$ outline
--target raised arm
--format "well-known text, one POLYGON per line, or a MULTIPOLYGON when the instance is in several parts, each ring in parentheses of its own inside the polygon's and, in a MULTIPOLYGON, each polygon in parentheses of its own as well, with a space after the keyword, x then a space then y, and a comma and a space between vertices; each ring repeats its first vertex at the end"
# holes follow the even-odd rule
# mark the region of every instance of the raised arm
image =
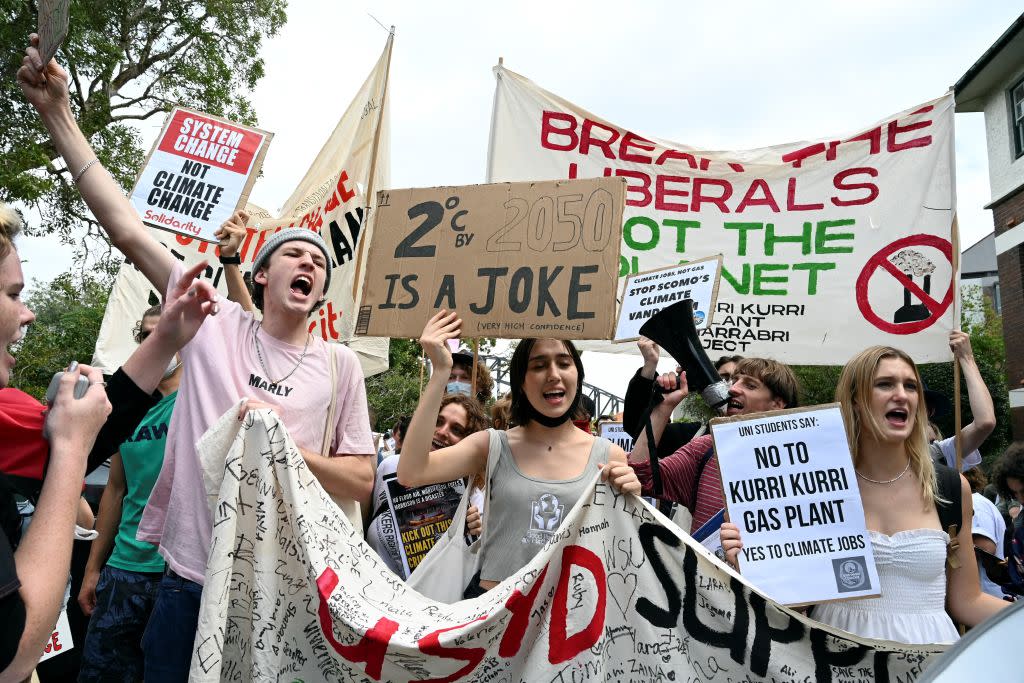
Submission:
POLYGON ((482 471, 486 465, 489 437, 485 431, 472 434, 453 446, 431 451, 431 442, 443 395, 453 363, 451 353, 446 344, 447 340, 460 337, 461 321, 454 312, 450 313, 442 309, 429 320, 419 341, 432 364, 432 373, 411 420, 405 437, 397 471, 399 482, 404 486, 418 486, 472 476, 482 471))
MULTIPOLYGON (((667 373, 659 377, 656 381, 663 389, 676 388, 663 396, 663 400, 651 411, 651 421, 655 442, 659 441, 666 426, 670 421, 672 412, 688 393, 688 389, 685 372, 678 375, 674 373, 667 373)), ((640 424, 638 437, 628 458, 629 463, 642 463, 648 461, 650 452, 645 426, 640 424)))
POLYGON ((965 456, 980 447, 986 438, 994 431, 996 424, 994 405, 987 387, 984 382, 972 351, 969 335, 963 332, 954 330, 950 334, 949 344, 955 358, 960 364, 967 388, 973 421, 961 429, 962 451, 965 456))
POLYGON ((221 262, 230 300, 238 303, 245 311, 252 312, 255 308, 248 289, 243 278, 239 264, 229 261, 238 257, 238 252, 241 244, 246 235, 246 226, 251 217, 245 211, 237 211, 229 220, 224 223, 215 235, 220 241, 219 245, 221 262))
POLYGON ((70 108, 68 93, 68 76, 54 59, 44 66, 37 51, 38 37, 32 33, 30 44, 17 75, 17 80, 26 98, 37 110, 57 150, 64 159, 86 203, 115 246, 140 269, 157 291, 164 294, 173 263, 172 255, 151 236, 119 186, 105 169, 96 160, 96 155, 79 128, 70 108))

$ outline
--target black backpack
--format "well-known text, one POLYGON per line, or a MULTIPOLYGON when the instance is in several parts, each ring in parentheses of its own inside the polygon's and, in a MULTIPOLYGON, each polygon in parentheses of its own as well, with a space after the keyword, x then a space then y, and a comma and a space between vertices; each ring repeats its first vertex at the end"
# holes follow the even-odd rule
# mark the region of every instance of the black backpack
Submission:
POLYGON ((943 464, 936 464, 937 493, 940 498, 947 502, 936 501, 936 505, 942 530, 949 532, 951 526, 955 526, 957 531, 949 535, 954 536, 961 529, 963 520, 962 509, 962 492, 960 475, 953 469, 943 464))

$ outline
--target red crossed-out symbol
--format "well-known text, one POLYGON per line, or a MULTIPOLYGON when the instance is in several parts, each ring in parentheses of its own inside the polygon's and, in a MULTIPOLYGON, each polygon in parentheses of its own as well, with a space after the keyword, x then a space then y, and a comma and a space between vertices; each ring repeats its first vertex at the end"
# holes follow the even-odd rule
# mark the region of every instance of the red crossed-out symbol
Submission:
POLYGON ((896 241, 883 248, 868 260, 857 279, 856 288, 856 298, 858 306, 865 319, 884 332, 901 335, 916 333, 934 324, 946 311, 952 302, 954 293, 953 284, 955 277, 951 277, 949 287, 941 301, 934 299, 913 281, 911 277, 900 270, 888 260, 890 255, 901 249, 916 246, 931 247, 941 252, 952 265, 952 246, 950 242, 934 235, 919 234, 909 236, 896 241), (868 298, 868 283, 878 268, 889 272, 895 279, 924 305, 930 313, 926 319, 904 323, 894 323, 880 317, 872 308, 868 298))

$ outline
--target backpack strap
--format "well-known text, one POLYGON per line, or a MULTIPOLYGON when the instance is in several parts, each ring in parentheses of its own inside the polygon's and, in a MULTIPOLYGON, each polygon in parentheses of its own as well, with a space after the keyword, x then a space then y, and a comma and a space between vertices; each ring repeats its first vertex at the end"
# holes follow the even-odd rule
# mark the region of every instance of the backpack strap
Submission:
POLYGON ((691 501, 692 508, 691 512, 695 513, 700 481, 703 472, 707 464, 714 454, 714 444, 702 455, 698 463, 697 468, 693 482, 691 501))
POLYGON ((955 470, 941 464, 935 466, 937 485, 937 495, 946 502, 936 501, 936 505, 941 527, 948 533, 950 538, 947 548, 947 562, 950 568, 958 568, 960 563, 956 553, 959 547, 957 535, 963 524, 962 503, 962 493, 959 474, 955 470))

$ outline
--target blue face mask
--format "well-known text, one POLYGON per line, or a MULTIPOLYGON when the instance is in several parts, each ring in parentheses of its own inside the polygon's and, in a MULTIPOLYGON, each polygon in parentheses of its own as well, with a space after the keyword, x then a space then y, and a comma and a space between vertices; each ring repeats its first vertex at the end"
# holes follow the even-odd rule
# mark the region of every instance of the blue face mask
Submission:
POLYGON ((472 388, 469 382, 451 381, 446 384, 446 393, 451 394, 461 394, 471 396, 472 388))

